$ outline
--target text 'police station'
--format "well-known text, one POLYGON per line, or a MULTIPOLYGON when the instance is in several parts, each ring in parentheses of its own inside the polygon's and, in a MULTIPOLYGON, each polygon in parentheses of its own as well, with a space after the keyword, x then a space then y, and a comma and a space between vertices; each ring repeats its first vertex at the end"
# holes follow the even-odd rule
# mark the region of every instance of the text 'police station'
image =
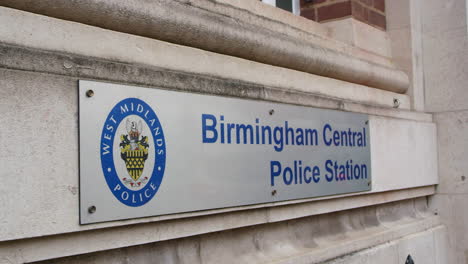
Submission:
MULTIPOLYGON (((291 126, 287 120, 282 123, 285 125, 273 126, 261 123, 259 118, 255 118, 255 121, 251 123, 242 123, 226 122, 224 115, 217 116, 210 114, 202 114, 201 118, 202 124, 202 142, 209 144, 265 145, 271 145, 276 152, 282 152, 286 146, 321 146, 339 148, 363 148, 367 147, 366 125, 357 130, 346 128, 337 129, 326 122, 320 129, 295 127, 291 126)), ((270 163, 270 182, 271 186, 275 186, 279 181, 286 185, 299 184, 319 183, 322 179, 321 169, 318 165, 306 164, 300 160, 295 160, 290 164, 284 164, 279 161, 273 160, 270 163)), ((326 160, 323 167, 326 172, 323 176, 326 182, 360 180, 368 178, 368 169, 366 164, 355 163, 352 159, 344 161, 326 160)))

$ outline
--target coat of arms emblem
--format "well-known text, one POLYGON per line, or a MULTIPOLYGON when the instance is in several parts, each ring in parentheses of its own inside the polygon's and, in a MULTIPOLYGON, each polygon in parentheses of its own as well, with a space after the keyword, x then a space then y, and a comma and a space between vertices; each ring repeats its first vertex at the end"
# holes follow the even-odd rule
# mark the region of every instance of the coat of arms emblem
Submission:
POLYGON ((109 189, 118 201, 125 205, 133 207, 143 206, 153 198, 159 189, 163 178, 166 165, 166 150, 165 139, 163 129, 157 115, 151 107, 144 101, 138 98, 125 98, 116 104, 109 113, 103 126, 99 148, 100 150, 101 165, 103 174, 109 189))
POLYGON ((142 121, 137 122, 128 118, 126 121, 126 128, 127 134, 121 135, 120 139, 121 141, 120 146, 121 154, 121 158, 125 163, 127 170, 130 179, 126 178, 122 179, 126 185, 130 185, 132 187, 137 187, 146 182, 149 179, 147 177, 140 179, 144 169, 145 163, 148 157, 148 137, 142 135, 143 129, 142 121))

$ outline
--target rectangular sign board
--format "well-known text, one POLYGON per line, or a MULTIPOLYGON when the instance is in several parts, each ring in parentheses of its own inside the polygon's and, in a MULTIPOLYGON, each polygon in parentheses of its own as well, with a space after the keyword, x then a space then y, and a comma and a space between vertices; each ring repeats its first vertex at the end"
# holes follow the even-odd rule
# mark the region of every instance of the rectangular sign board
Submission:
POLYGON ((230 207, 365 191, 370 190, 371 172, 368 115, 283 104, 180 92, 157 89, 88 81, 79 81, 80 193, 80 220, 82 224, 230 207))

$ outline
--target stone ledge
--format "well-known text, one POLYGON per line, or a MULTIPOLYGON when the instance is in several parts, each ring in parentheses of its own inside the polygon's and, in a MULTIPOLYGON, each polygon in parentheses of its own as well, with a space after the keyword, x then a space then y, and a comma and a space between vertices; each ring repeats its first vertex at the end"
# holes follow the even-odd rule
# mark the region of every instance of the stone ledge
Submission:
POLYGON ((354 18, 346 18, 343 19, 326 22, 322 25, 329 27, 335 39, 337 39, 349 44, 386 57, 392 57, 390 44, 391 44, 390 40, 386 32, 375 28, 354 18))
MULTIPOLYGON (((309 252, 296 256, 292 256, 285 260, 269 262, 272 264, 313 264, 317 263, 324 264, 336 264, 336 262, 327 262, 337 257, 337 252, 343 252, 350 255, 362 250, 368 250, 372 247, 379 246, 388 243, 395 245, 404 240, 415 236, 427 234, 429 237, 442 232, 446 232, 446 227, 440 224, 440 220, 436 217, 431 218, 426 221, 419 221, 414 223, 403 225, 397 230, 390 230, 375 234, 365 238, 348 239, 343 242, 342 241, 337 245, 321 250, 309 252), (388 237, 385 239, 381 239, 381 236, 388 237)), ((426 254, 426 260, 430 261, 435 260, 431 257, 440 257, 436 252, 418 252, 419 254, 424 253, 426 254)), ((364 261, 368 259, 364 258, 355 263, 375 263, 375 261, 364 261)), ((432 239, 427 242, 427 243, 431 244, 436 242, 432 239)), ((340 261, 337 263, 349 263, 345 260, 344 261, 340 261)), ((434 248, 437 252, 438 248, 434 248)), ((421 262, 424 263, 431 263, 429 262, 421 262)), ((444 262, 436 262, 439 263, 446 263, 444 262)), ((344 256, 338 256, 341 258, 344 256)))
MULTIPOLYGON (((4 68, 42 73, 70 76, 72 77, 107 81, 165 88, 173 90, 187 91, 268 101, 348 111, 427 122, 431 122, 432 117, 428 114, 406 111, 409 106, 409 100, 407 96, 353 85, 348 83, 303 73, 293 72, 293 74, 305 75, 290 78, 283 73, 284 70, 269 66, 264 69, 260 68, 258 73, 251 72, 252 78, 246 78, 247 81, 235 79, 227 72, 222 77, 191 72, 178 71, 151 65, 136 65, 118 61, 128 58, 116 58, 112 61, 68 53, 47 51, 17 46, 5 45, 0 42, 0 68, 4 68), (281 83, 271 83, 260 78, 254 79, 258 75, 267 73, 280 77, 281 83), (399 99, 401 104, 399 109, 392 108, 394 98, 399 99), (315 86, 308 86, 307 82, 316 82, 315 86), (341 89, 351 91, 346 93, 340 93, 341 89), (304 82, 297 80, 297 78, 306 78, 304 82)), ((153 63, 165 67, 170 67, 166 64, 153 63)), ((76 50, 82 52, 86 54, 86 50, 76 50)))
MULTIPOLYGON (((347 55, 316 44, 301 38, 280 34, 268 27, 251 24, 243 20, 238 20, 235 13, 228 17, 210 10, 202 9, 192 6, 191 2, 168 0, 162 0, 155 2, 142 2, 136 5, 132 2, 117 0, 108 1, 84 0, 73 2, 65 0, 39 3, 28 0, 13 0, 11 1, 2 1, 2 5, 54 17, 82 23, 131 34, 143 36, 210 51, 295 70, 319 75, 376 88, 401 93, 405 93, 409 86, 409 79, 405 73, 394 68, 383 66, 347 55)), ((245 12, 238 8, 237 12, 245 12)), ((208 0, 200 0, 195 2, 202 2, 208 0)))
MULTIPOLYGON (((234 256, 242 250, 244 257, 265 261, 277 260, 272 263, 303 263, 311 260, 315 263, 393 240, 431 228, 440 224, 439 218, 427 210, 425 198, 414 199, 412 195, 399 196, 397 191, 379 195, 384 196, 385 204, 376 203, 364 204, 349 209, 372 205, 374 206, 341 212, 331 210, 318 212, 311 210, 302 218, 285 222, 268 221, 265 217, 263 221, 254 220, 248 211, 243 213, 231 213, 214 216, 130 226, 36 238, 0 243, 0 255, 12 262, 29 262, 76 255, 151 243, 172 239, 183 238, 180 242, 174 241, 170 244, 176 243, 189 244, 202 244, 203 237, 190 237, 205 234, 211 242, 201 245, 198 254, 206 254, 204 263, 216 263, 216 256, 237 261, 234 256), (277 245, 270 237, 282 237, 282 246, 277 245), (341 237, 340 244, 334 243, 337 237, 341 237), (231 232, 220 232, 234 228, 239 228, 231 232), (226 247, 216 247, 216 243, 222 243, 226 247), (253 225, 258 225, 254 228, 241 228, 253 225), (395 214, 396 207, 399 213, 395 214)), ((265 213, 264 209, 249 212, 256 215, 265 213)), ((408 194, 412 190, 405 190, 408 194)), ((339 210, 346 210, 346 206, 339 210)), ((336 205, 342 202, 337 200, 336 205)))
MULTIPOLYGON (((277 87, 281 90, 287 90, 313 94, 326 98, 344 100, 348 102, 387 107, 393 107, 393 98, 400 100, 400 109, 410 109, 408 96, 379 90, 360 85, 296 71, 244 60, 232 57, 175 45, 155 40, 110 31, 75 23, 58 20, 3 8, 1 11, 0 22, 7 24, 15 25, 15 32, 0 29, 0 35, 3 42, 11 44, 24 46, 30 49, 39 49, 61 54, 66 57, 72 55, 86 56, 124 63, 129 68, 129 64, 142 65, 195 74, 207 75, 219 78, 225 78, 252 83, 259 85, 277 87), (249 69, 249 71, 244 71, 240 69, 249 69)), ((84 66, 70 64, 68 71, 73 72, 81 71, 83 76, 90 75, 92 69, 89 64, 84 66)), ((59 65, 45 64, 44 68, 58 67, 59 65)), ((35 60, 35 64, 41 63, 35 60)))

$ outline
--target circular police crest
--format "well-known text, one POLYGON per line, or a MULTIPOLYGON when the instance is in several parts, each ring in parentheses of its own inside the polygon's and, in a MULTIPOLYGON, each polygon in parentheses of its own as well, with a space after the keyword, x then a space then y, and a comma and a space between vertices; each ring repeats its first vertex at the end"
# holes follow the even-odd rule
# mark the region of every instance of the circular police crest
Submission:
POLYGON ((158 190, 164 174, 166 159, 166 148, 163 130, 159 120, 153 109, 141 99, 133 98, 127 98, 116 104, 110 112, 106 119, 102 132, 100 153, 102 169, 107 183, 114 196, 121 202, 128 206, 136 207, 144 205, 154 197, 158 190))

